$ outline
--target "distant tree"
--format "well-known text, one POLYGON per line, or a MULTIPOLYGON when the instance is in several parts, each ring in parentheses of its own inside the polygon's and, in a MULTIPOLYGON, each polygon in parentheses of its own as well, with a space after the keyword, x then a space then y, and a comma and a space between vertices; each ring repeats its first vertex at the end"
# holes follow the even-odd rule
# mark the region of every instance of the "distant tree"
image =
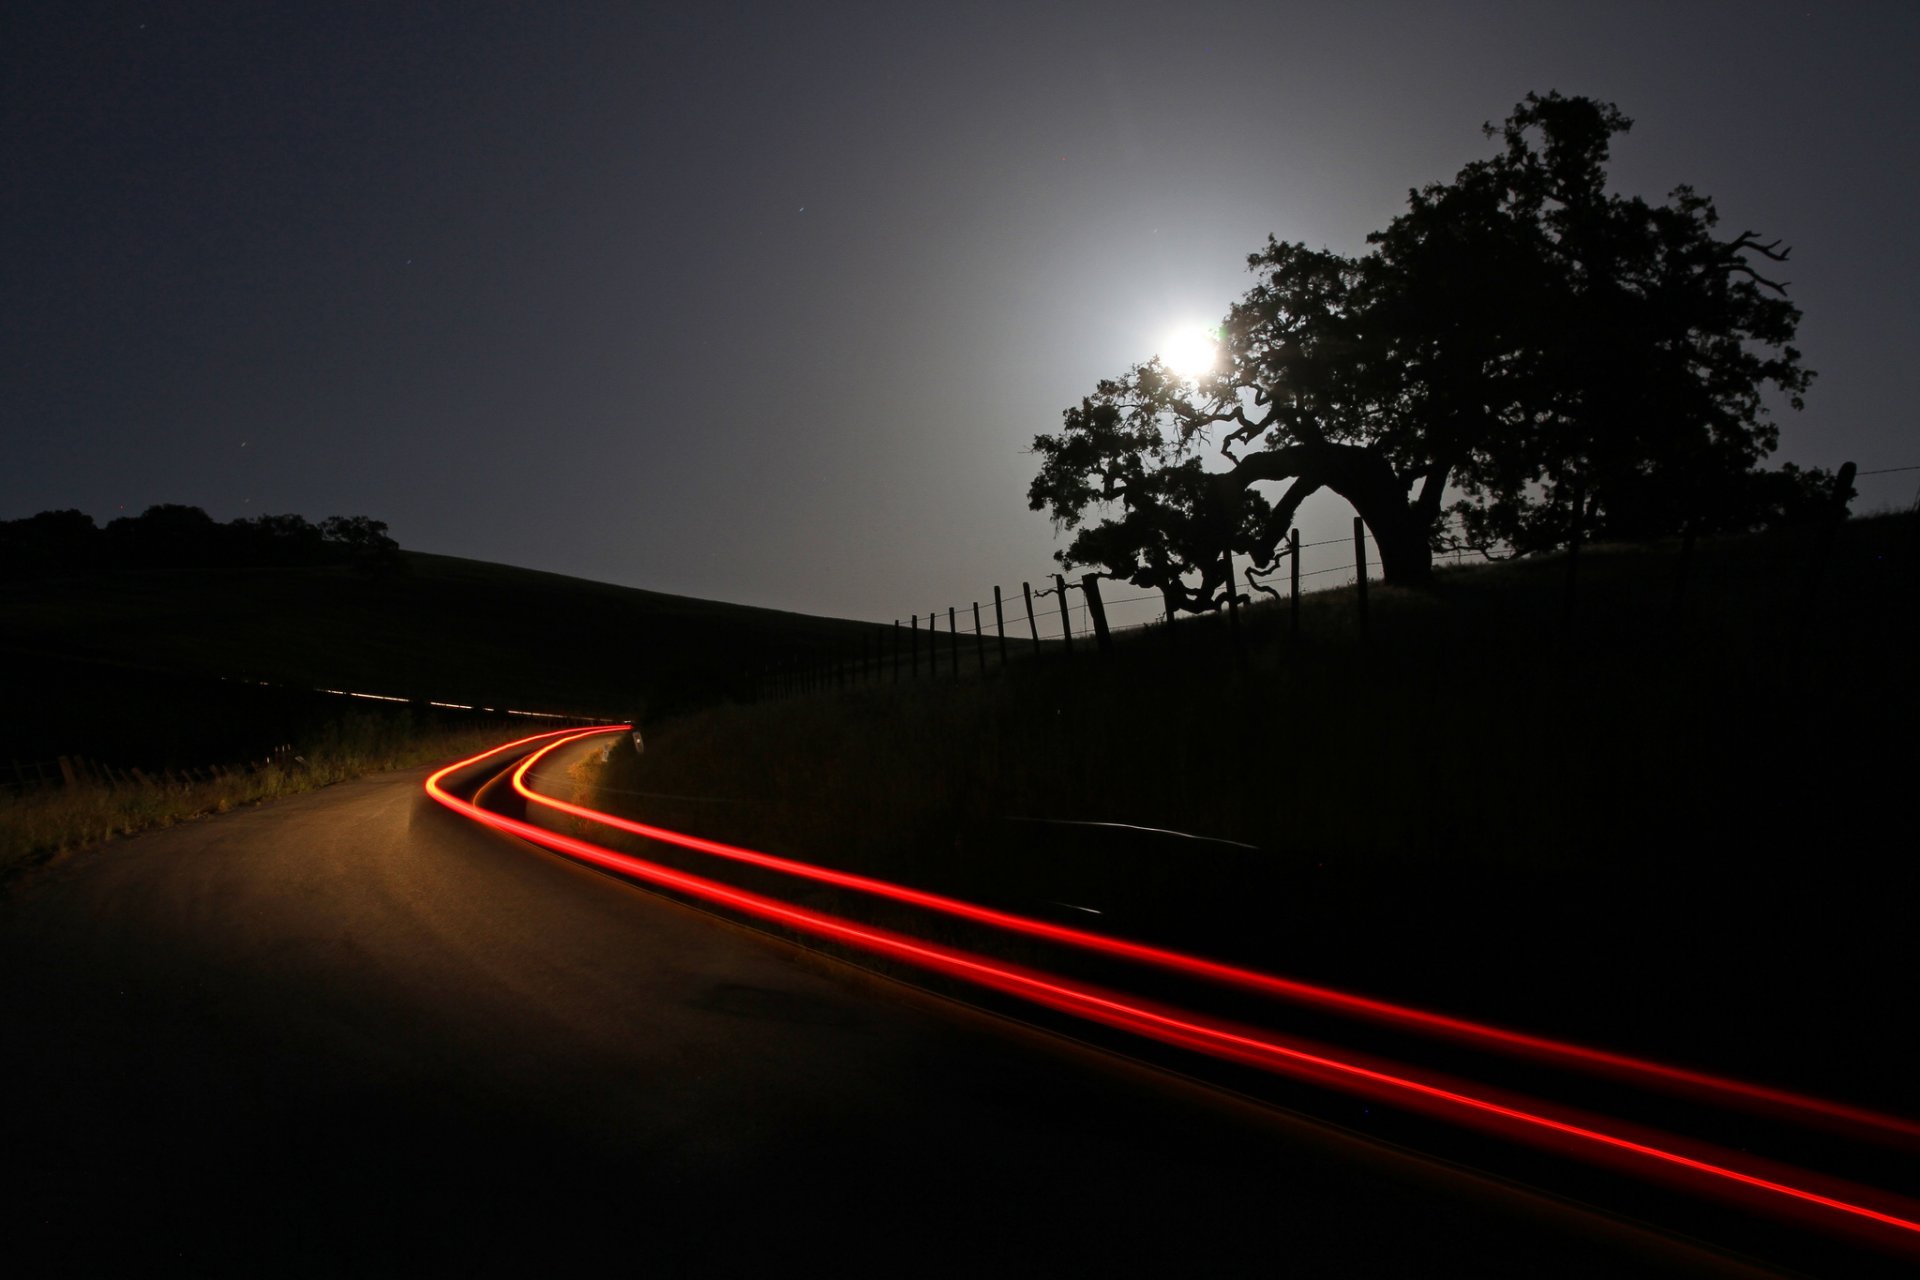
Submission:
POLYGON ((1223 321, 1217 369, 1190 382, 1154 359, 1106 382, 1064 415, 1063 430, 1034 440, 1042 465, 1029 490, 1030 504, 1076 535, 1057 556, 1163 592, 1170 609, 1208 610, 1225 602, 1221 551, 1230 548, 1263 570, 1275 564, 1301 501, 1323 487, 1345 496, 1372 529, 1389 580, 1417 583, 1430 575, 1433 551, 1456 538, 1528 552, 1563 543, 1577 515, 1586 537, 1643 537, 1675 530, 1747 528, 1822 498, 1832 481, 1824 472, 1757 471, 1778 442, 1765 405, 1769 387, 1797 409, 1810 378, 1791 342, 1800 314, 1762 269, 1788 253, 1750 232, 1722 240, 1712 202, 1681 186, 1662 207, 1605 191, 1610 140, 1632 123, 1611 104, 1531 94, 1498 130, 1502 151, 1410 196, 1408 206, 1357 259, 1274 240, 1248 260, 1257 281, 1223 321), (1225 467, 1203 463, 1212 448, 1225 467), (1271 500, 1256 485, 1281 486, 1271 500))
POLYGON ((71 509, 41 512, 23 519, 0 522, 0 574, 12 578, 68 575, 94 571, 103 565, 106 549, 103 535, 90 515, 71 509))
POLYGON ((109 522, 104 531, 113 561, 118 565, 130 567, 198 567, 217 562, 223 537, 221 528, 202 508, 172 503, 151 505, 136 517, 122 517, 109 522))
POLYGON ((257 517, 237 519, 224 526, 236 562, 257 565, 296 565, 317 563, 326 556, 322 530, 298 514, 263 515, 257 517))
POLYGON ((46 511, 25 519, 0 522, 0 577, 11 579, 90 573, 108 569, 187 568, 309 565, 330 562, 346 563, 370 574, 388 574, 405 568, 397 543, 388 535, 386 523, 364 517, 332 517, 317 526, 298 514, 264 515, 219 524, 200 508, 178 504, 157 504, 137 516, 114 519, 102 531, 87 514, 76 510, 46 511))
POLYGON ((320 527, 322 535, 327 542, 345 550, 350 562, 362 572, 378 575, 392 573, 403 567, 398 543, 388 535, 387 523, 362 516, 347 517, 333 516, 322 521, 320 527))

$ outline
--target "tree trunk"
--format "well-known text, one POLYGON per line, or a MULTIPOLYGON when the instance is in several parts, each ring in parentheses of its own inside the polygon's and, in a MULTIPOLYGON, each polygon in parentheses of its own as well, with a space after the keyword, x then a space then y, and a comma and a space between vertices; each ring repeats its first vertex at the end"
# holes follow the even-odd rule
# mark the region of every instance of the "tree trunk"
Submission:
POLYGON ((1384 460, 1357 450, 1342 460, 1348 463, 1329 475, 1328 486, 1351 503, 1374 536, 1385 581, 1393 585, 1414 586, 1425 584, 1433 572, 1428 523, 1416 512, 1416 504, 1409 501, 1407 487, 1384 460))
POLYGON ((1285 529, 1303 497, 1323 486, 1341 495, 1355 508, 1375 537, 1385 580, 1396 585, 1420 585, 1431 579, 1430 511, 1437 513, 1439 493, 1444 484, 1445 470, 1438 471, 1432 497, 1423 502, 1409 500, 1408 486, 1385 459, 1363 447, 1319 442, 1251 454, 1217 480, 1230 499, 1255 481, 1297 479, 1276 508, 1275 532, 1285 529))
POLYGON ((1402 501, 1391 514, 1383 513, 1380 518, 1363 510, 1362 515, 1375 538, 1385 581, 1395 585, 1420 585, 1428 581, 1433 573, 1432 553, 1427 530, 1402 501))

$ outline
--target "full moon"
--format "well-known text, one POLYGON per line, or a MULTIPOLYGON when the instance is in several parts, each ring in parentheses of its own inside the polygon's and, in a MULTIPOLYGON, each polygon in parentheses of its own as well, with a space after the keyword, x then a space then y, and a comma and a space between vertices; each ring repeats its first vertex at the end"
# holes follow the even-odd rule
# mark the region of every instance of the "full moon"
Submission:
POLYGON ((1176 375, 1189 381, 1196 381, 1212 373, 1216 367, 1218 356, 1218 347, 1211 330, 1201 325, 1185 325, 1171 332, 1163 342, 1160 353, 1163 363, 1176 375))

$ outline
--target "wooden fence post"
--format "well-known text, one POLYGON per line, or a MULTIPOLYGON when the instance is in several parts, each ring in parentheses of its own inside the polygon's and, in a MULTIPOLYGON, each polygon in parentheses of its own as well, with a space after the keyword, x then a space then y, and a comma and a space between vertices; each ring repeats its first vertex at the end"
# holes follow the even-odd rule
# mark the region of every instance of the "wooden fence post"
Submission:
POLYGON ((1027 619, 1029 624, 1034 652, 1038 656, 1041 646, 1032 601, 1032 595, 1029 582, 1023 581, 1022 585, 1027 619))
POLYGON ((1004 668, 1008 656, 1002 605, 1001 588, 996 584, 993 589, 994 599, 994 607, 1000 664, 1004 668))
POLYGON ((1062 622, 1065 653, 1070 657, 1072 652, 1072 641, 1070 615, 1066 586, 1063 574, 1054 574, 1054 579, 1059 602, 1062 622))
POLYGON ((1233 643, 1238 646, 1240 639, 1240 626, 1237 603, 1237 591, 1234 576, 1232 556, 1230 548, 1223 552, 1223 561, 1226 577, 1227 602, 1230 621, 1230 630, 1233 643))
POLYGON ((1856 464, 1848 460, 1837 472, 1830 502, 1830 510, 1821 528, 1804 590, 1796 641, 1796 648, 1807 639, 1808 627, 1831 553, 1835 537, 1847 518, 1848 502, 1856 472, 1856 464))
POLYGON ((956 618, 957 609, 953 606, 949 606, 948 614, 949 632, 950 670, 953 678, 958 678, 959 672, 959 663, 956 618))
POLYGON ((1563 626, 1570 631, 1576 616, 1577 608, 1578 568, 1584 527, 1584 476, 1578 474, 1574 480, 1571 506, 1563 610, 1563 626))
POLYGON ((918 646, 919 635, 918 614, 912 615, 910 639, 911 678, 917 680, 919 667, 918 646))
POLYGON ((1289 539, 1291 566, 1291 581, 1289 603, 1289 638, 1296 641, 1299 635, 1300 619, 1301 544, 1299 530, 1295 527, 1290 530, 1289 539))
POLYGON ((1353 531, 1356 561, 1356 576, 1358 617, 1361 633, 1365 636, 1368 625, 1368 569, 1365 536, 1365 525, 1362 517, 1356 515, 1353 519, 1353 531))
POLYGON ((893 623, 891 664, 892 668, 892 682, 898 684, 900 676, 900 664, 901 632, 899 623, 896 618, 893 623))
POLYGON ((986 667, 984 640, 979 603, 975 601, 972 605, 976 639, 976 652, 979 672, 984 675, 986 667))
POLYGON ((1089 572, 1082 579, 1082 588, 1095 632, 1098 649, 1103 655, 1112 653, 1112 640, 1098 586, 1098 574, 1089 572))
POLYGON ((1690 518, 1685 528, 1669 608, 1670 621, 1677 624, 1683 619, 1684 614, 1686 590, 1696 542, 1696 531, 1694 522, 1690 518))

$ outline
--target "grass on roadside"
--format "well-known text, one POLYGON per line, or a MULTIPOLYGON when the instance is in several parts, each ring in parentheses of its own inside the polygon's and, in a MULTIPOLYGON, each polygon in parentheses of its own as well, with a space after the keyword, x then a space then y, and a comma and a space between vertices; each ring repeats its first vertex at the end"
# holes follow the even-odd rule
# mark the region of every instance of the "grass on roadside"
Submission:
POLYGON ((206 781, 94 783, 43 789, 0 800, 0 879, 10 879, 67 851, 318 788, 376 772, 412 767, 482 750, 511 736, 512 726, 482 721, 469 726, 417 725, 404 717, 357 713, 336 720, 298 746, 294 759, 227 771, 206 781))

